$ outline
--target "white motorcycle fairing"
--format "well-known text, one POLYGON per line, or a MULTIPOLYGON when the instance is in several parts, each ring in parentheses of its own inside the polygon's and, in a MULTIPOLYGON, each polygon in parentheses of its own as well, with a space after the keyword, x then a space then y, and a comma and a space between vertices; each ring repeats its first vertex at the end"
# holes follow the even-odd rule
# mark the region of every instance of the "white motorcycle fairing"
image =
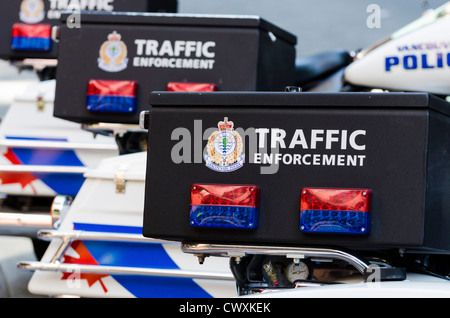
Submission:
POLYGON ((399 91, 423 91, 439 95, 450 95, 450 39, 449 35, 450 25, 450 2, 439 8, 426 14, 416 21, 394 33, 387 41, 359 53, 353 63, 349 65, 345 71, 345 80, 353 85, 399 91))
POLYGON ((179 243, 160 241, 144 238, 142 234, 146 156, 146 152, 104 159, 97 169, 91 169, 85 174, 86 180, 57 231, 40 232, 42 236, 52 240, 40 263, 22 262, 19 267, 31 270, 36 270, 29 284, 29 289, 33 294, 54 295, 71 295, 87 297, 187 297, 230 297, 237 296, 235 282, 229 268, 229 258, 210 258, 201 266, 196 258, 182 252, 179 243))
POLYGON ((0 192, 9 195, 47 196, 52 197, 59 194, 75 196, 84 181, 83 174, 87 168, 97 166, 101 160, 119 154, 114 138, 99 135, 95 136, 90 132, 82 130, 79 124, 53 117, 53 105, 55 89, 55 81, 51 80, 29 85, 24 93, 17 96, 8 110, 0 126, 0 192))

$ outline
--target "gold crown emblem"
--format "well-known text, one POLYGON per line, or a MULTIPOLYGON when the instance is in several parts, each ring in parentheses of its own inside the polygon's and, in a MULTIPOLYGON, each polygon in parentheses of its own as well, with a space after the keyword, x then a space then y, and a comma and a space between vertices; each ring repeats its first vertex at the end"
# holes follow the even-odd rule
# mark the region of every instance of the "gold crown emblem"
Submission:
POLYGON ((220 121, 218 124, 218 127, 220 131, 232 131, 234 126, 234 123, 232 121, 228 121, 228 117, 226 117, 225 116, 224 121, 220 121))
POLYGON ((121 39, 121 35, 119 34, 115 31, 114 31, 108 35, 108 40, 111 41, 120 41, 121 39))

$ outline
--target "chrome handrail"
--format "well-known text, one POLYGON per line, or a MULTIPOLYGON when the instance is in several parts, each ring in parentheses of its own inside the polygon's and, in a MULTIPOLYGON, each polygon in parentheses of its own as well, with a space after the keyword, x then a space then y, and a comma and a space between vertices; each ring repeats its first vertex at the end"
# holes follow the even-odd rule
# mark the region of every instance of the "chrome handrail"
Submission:
POLYGON ((208 244, 198 243, 183 243, 181 248, 183 252, 198 255, 210 255, 234 257, 242 257, 246 255, 272 255, 285 256, 289 258, 295 258, 299 259, 308 258, 319 258, 338 259, 346 262, 354 266, 359 271, 362 273, 369 269, 369 263, 348 252, 336 249, 313 247, 289 247, 267 246, 256 246, 234 245, 208 244))
POLYGON ((75 174, 83 174, 87 172, 88 168, 83 166, 67 166, 45 165, 12 165, 0 165, 0 172, 23 173, 54 173, 75 174))
POLYGON ((21 148, 31 148, 54 149, 59 149, 63 150, 67 149, 78 150, 108 150, 112 151, 114 150, 118 150, 118 146, 113 143, 109 144, 95 143, 82 143, 72 142, 58 141, 36 140, 7 139, 0 139, 0 146, 6 147, 21 148))
POLYGON ((229 273, 212 272, 200 271, 194 271, 175 269, 169 269, 133 267, 114 266, 96 265, 82 265, 76 264, 54 263, 32 262, 19 262, 17 266, 21 269, 28 270, 59 271, 64 272, 107 273, 111 275, 139 275, 159 277, 184 278, 197 279, 234 280, 233 274, 229 273))
POLYGON ((15 226, 24 227, 47 228, 52 228, 52 222, 50 214, 41 213, 33 212, 22 213, 10 212, 0 212, 0 226, 17 227, 15 226))
POLYGON ((233 281, 234 277, 231 273, 198 271, 175 269, 153 268, 132 267, 124 266, 91 265, 77 264, 72 264, 62 263, 61 258, 73 240, 92 241, 104 241, 119 242, 173 244, 180 244, 177 242, 160 240, 158 239, 147 238, 142 235, 136 234, 99 232, 83 231, 73 231, 41 230, 37 232, 38 238, 45 240, 51 240, 60 239, 61 243, 57 248, 56 252, 52 256, 49 262, 22 261, 17 264, 18 268, 24 270, 35 270, 86 273, 102 273, 112 275, 137 275, 161 277, 169 277, 199 279, 205 279, 228 280, 233 281))
POLYGON ((37 234, 40 239, 47 240, 51 240, 56 238, 63 239, 77 240, 94 241, 108 241, 125 242, 129 242, 162 243, 166 243, 179 244, 172 241, 166 241, 157 239, 147 238, 140 234, 118 233, 87 231, 76 230, 67 232, 56 230, 40 230, 37 234))
MULTIPOLYGON (((76 240, 91 241, 103 241, 122 242, 145 243, 167 243, 164 241, 155 239, 147 238, 142 235, 137 234, 121 233, 98 232, 90 231, 82 231, 78 230, 65 232, 57 230, 41 230, 37 232, 37 237, 44 240, 60 239, 61 243, 56 252, 52 257, 50 263, 58 262, 72 241, 76 240)), ((175 242, 169 242, 175 244, 175 242)))

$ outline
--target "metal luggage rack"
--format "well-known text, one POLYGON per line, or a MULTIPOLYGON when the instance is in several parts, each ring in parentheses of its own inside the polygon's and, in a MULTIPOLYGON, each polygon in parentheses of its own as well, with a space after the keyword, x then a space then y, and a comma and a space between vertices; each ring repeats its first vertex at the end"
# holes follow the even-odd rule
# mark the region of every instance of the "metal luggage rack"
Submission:
POLYGON ((36 73, 38 77, 41 81, 55 79, 56 69, 58 63, 57 59, 35 58, 26 58, 22 60, 9 60, 10 64, 15 67, 20 72, 24 70, 31 70, 36 73))
POLYGON ((406 280, 406 272, 404 268, 393 267, 388 264, 373 264, 362 257, 347 251, 340 249, 316 247, 290 247, 268 246, 225 245, 221 244, 206 244, 202 243, 182 242, 182 248, 183 252, 193 254, 198 257, 200 263, 204 263, 205 257, 212 256, 218 256, 234 258, 236 262, 239 262, 240 258, 249 255, 259 255, 282 256, 293 259, 297 261, 308 258, 313 259, 327 259, 344 261, 351 265, 362 274, 366 282, 370 279, 376 268, 378 276, 375 280, 383 281, 402 280, 406 280))
POLYGON ((143 129, 137 124, 136 125, 132 124, 109 123, 96 123, 94 124, 81 124, 81 128, 86 131, 93 132, 91 133, 109 136, 114 136, 119 134, 123 134, 129 132, 148 132, 143 129))
POLYGON ((51 256, 50 261, 46 262, 40 261, 22 261, 17 264, 18 269, 34 271, 38 270, 47 271, 63 272, 98 273, 114 275, 135 275, 178 278, 200 279, 226 280, 231 281, 235 279, 231 273, 226 273, 188 270, 140 267, 116 266, 95 265, 71 264, 63 263, 62 258, 65 252, 72 242, 77 240, 86 241, 99 241, 139 243, 164 243, 179 244, 175 242, 169 242, 161 240, 146 238, 141 235, 135 234, 124 234, 101 232, 71 231, 65 232, 57 230, 42 230, 37 233, 39 238, 45 240, 60 240, 60 244, 55 253, 51 256))
POLYGON ((103 135, 111 137, 114 137, 119 150, 119 154, 126 154, 144 151, 148 150, 147 149, 147 130, 142 128, 137 124, 104 123, 97 123, 95 124, 81 124, 81 128, 86 131, 93 133, 95 135, 103 135))

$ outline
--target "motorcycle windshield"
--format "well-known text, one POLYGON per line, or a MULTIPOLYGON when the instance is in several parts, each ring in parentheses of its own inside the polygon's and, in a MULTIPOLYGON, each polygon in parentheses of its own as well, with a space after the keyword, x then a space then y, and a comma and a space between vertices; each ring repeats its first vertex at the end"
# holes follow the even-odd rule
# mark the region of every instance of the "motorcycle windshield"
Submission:
POLYGON ((450 14, 450 2, 447 3, 436 9, 428 11, 424 14, 418 19, 407 25, 395 32, 391 35, 391 39, 396 39, 413 32, 424 27, 433 23, 438 19, 449 14, 450 14))
POLYGON ((359 59, 363 57, 368 53, 379 47, 384 44, 392 40, 400 38, 404 36, 422 28, 428 25, 435 23, 438 19, 450 14, 450 1, 438 8, 433 10, 430 10, 421 16, 421 17, 393 33, 388 37, 365 49, 358 53, 357 57, 359 59))

